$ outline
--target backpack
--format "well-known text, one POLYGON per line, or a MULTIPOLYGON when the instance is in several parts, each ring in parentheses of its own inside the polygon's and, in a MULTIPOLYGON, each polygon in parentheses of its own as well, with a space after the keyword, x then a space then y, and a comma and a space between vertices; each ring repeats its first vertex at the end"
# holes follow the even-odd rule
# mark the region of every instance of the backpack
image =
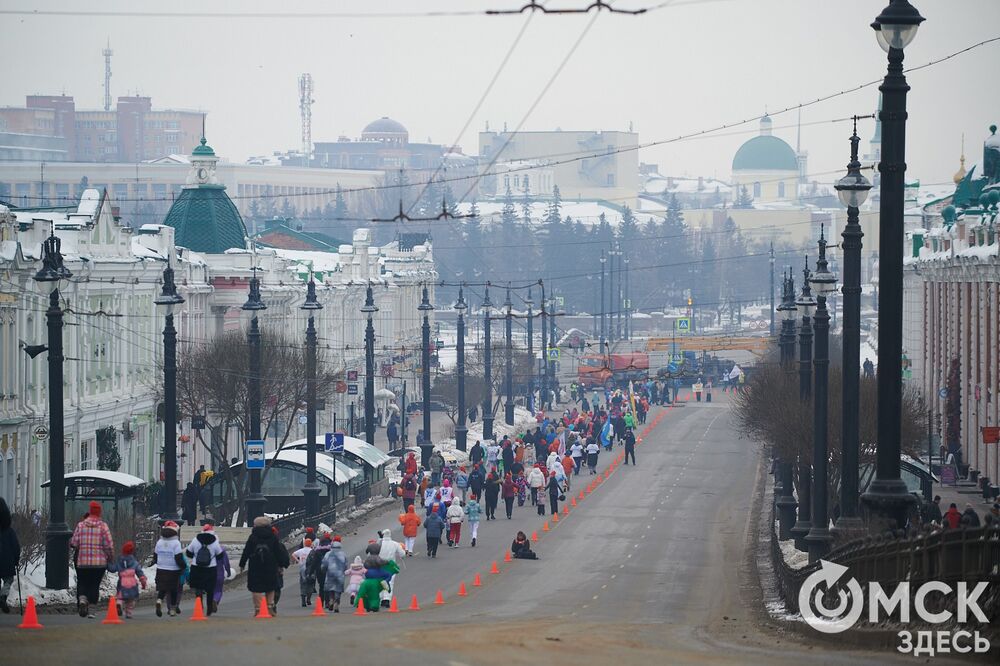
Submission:
POLYGON ((194 565, 200 567, 207 568, 211 566, 212 554, 209 546, 199 542, 200 547, 195 556, 194 565))
POLYGON ((276 566, 276 562, 274 554, 269 544, 263 543, 259 543, 256 547, 251 557, 251 562, 266 570, 274 569, 276 566))
POLYGON ((123 559, 119 560, 119 584, 122 589, 134 589, 138 584, 137 576, 134 569, 127 566, 127 560, 123 559))

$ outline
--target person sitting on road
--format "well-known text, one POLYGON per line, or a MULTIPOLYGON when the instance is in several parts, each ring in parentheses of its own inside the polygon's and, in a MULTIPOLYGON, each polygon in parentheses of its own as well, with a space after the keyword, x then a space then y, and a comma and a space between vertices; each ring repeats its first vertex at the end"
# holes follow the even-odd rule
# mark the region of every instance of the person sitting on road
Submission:
POLYGON ((517 559, 529 559, 534 560, 538 559, 537 555, 531 548, 530 543, 523 531, 518 531, 516 537, 512 543, 511 548, 512 556, 517 559))

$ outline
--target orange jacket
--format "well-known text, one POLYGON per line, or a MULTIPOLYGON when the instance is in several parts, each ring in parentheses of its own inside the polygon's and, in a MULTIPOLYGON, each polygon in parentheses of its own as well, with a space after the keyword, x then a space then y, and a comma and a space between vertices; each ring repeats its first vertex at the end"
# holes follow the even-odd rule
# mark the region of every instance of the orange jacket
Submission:
POLYGON ((421 518, 416 514, 413 506, 412 505, 408 507, 407 513, 400 515, 398 519, 403 528, 403 537, 416 537, 418 533, 418 529, 422 523, 421 518))
POLYGON ((573 471, 575 466, 573 460, 571 456, 568 455, 563 458, 561 462, 566 475, 569 476, 573 471))

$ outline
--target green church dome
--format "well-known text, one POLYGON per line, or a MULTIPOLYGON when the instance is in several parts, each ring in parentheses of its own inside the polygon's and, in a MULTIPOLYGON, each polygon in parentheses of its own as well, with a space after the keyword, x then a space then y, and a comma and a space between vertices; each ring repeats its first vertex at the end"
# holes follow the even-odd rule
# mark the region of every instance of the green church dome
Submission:
POLYGON ((163 223, 174 228, 176 245, 185 247, 193 251, 212 254, 220 254, 231 248, 245 248, 247 232, 238 210, 226 193, 224 185, 201 185, 183 189, 171 207, 163 223))
POLYGON ((798 171, 798 162, 794 151, 784 140, 772 135, 760 135, 749 140, 742 145, 735 155, 732 164, 732 171, 752 171, 767 170, 798 171))

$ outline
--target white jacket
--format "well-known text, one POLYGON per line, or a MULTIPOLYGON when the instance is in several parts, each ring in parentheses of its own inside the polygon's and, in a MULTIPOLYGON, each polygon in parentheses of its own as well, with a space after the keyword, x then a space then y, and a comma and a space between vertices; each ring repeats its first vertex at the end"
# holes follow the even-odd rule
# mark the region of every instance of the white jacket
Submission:
POLYGON ((532 488, 542 488, 545 484, 545 477, 539 468, 532 468, 526 479, 528 486, 532 488))
POLYGON ((454 502, 449 507, 446 514, 447 522, 450 524, 460 524, 463 522, 465 514, 463 509, 458 502, 454 502))
POLYGON ((399 543, 392 540, 389 528, 382 531, 382 540, 380 546, 379 557, 383 562, 395 561, 398 563, 402 561, 405 556, 405 551, 399 543))

